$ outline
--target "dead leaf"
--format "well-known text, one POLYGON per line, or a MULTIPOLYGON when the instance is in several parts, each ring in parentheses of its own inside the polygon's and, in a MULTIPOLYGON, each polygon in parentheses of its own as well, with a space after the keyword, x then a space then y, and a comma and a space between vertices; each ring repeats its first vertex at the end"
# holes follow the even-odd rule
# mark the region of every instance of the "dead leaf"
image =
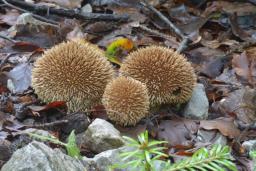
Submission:
POLYGON ((129 37, 130 34, 131 36, 132 32, 132 28, 130 24, 129 23, 127 24, 123 24, 120 26, 118 27, 121 28, 114 31, 113 32, 106 35, 98 42, 97 41, 98 46, 102 47, 106 47, 107 46, 112 42, 114 41, 122 35, 124 37, 130 38, 129 37))
POLYGON ((224 118, 223 117, 213 120, 206 120, 200 121, 200 128, 206 129, 207 130, 211 130, 216 129, 220 131, 224 136, 228 136, 230 138, 234 138, 239 136, 240 134, 240 130, 236 127, 234 123, 234 119, 232 118, 224 118))
POLYGON ((256 118, 255 109, 253 109, 253 106, 255 106, 256 100, 255 102, 256 96, 256 90, 252 89, 248 87, 244 87, 244 88, 239 89, 229 94, 229 96, 224 98, 219 102, 221 106, 226 112, 227 113, 235 113, 237 118, 241 121, 247 124, 249 124, 256 121, 255 120, 256 118))
POLYGON ((85 27, 85 32, 93 34, 97 34, 104 33, 108 32, 112 30, 116 27, 116 24, 114 23, 102 21, 97 21, 99 22, 96 22, 89 24, 85 27))
POLYGON ((232 84, 237 86, 241 86, 241 84, 236 77, 235 70, 233 69, 225 68, 222 73, 222 74, 217 77, 216 78, 217 81, 220 81, 228 84, 232 84))
POLYGON ((29 42, 21 42, 23 41, 19 42, 13 43, 15 44, 11 47, 15 50, 25 52, 41 51, 43 50, 37 45, 29 42))
MULTIPOLYGON (((30 64, 26 63, 21 63, 11 70, 7 75, 10 79, 12 83, 8 83, 10 84, 14 84, 10 86, 13 87, 10 90, 15 93, 19 93, 24 91, 28 89, 28 88, 31 84, 31 70, 32 68, 30 64)), ((9 89, 9 86, 8 87, 9 89)))
POLYGON ((234 35, 242 40, 250 42, 254 42, 256 40, 254 40, 252 35, 249 34, 249 33, 242 29, 240 27, 238 24, 237 20, 237 16, 235 12, 234 14, 230 14, 229 17, 229 19, 232 31, 234 35))
POLYGON ((198 47, 200 48, 196 48, 189 51, 187 53, 189 56, 189 60, 196 64, 201 64, 201 65, 209 62, 216 58, 216 56, 224 56, 225 54, 222 50, 218 49, 211 49, 207 47, 198 47))
POLYGON ((249 62, 247 57, 246 52, 244 52, 240 55, 234 55, 233 60, 232 58, 232 63, 233 67, 235 70, 237 75, 238 75, 246 79, 248 79, 249 75, 249 62))
POLYGON ((184 145, 186 146, 191 144, 192 136, 191 138, 192 133, 193 133, 197 132, 198 126, 195 122, 191 120, 181 119, 177 119, 173 120, 166 120, 162 121, 157 129, 157 139, 162 140, 168 141, 170 147, 171 146, 180 145, 184 145))
MULTIPOLYGON (((256 59, 254 55, 250 55, 250 57, 245 51, 240 55, 234 55, 232 61, 232 65, 237 75, 241 77, 243 79, 245 79, 241 81, 247 81, 250 85, 255 86, 256 86, 256 59)), ((256 50, 255 48, 254 50, 256 50)))
POLYGON ((105 107, 102 105, 96 105, 95 107, 94 105, 91 111, 91 114, 90 115, 92 119, 100 118, 105 120, 109 119, 108 118, 105 107))
POLYGON ((123 136, 127 136, 137 139, 137 137, 140 133, 144 132, 147 128, 147 125, 145 124, 137 124, 136 126, 130 127, 124 127, 116 125, 115 126, 121 133, 123 136))
POLYGON ((202 39, 200 42, 203 46, 208 47, 214 49, 218 48, 222 45, 224 45, 231 46, 231 47, 239 44, 240 43, 234 40, 231 40, 227 39, 222 41, 218 40, 208 40, 202 39))
MULTIPOLYGON (((19 129, 24 127, 24 125, 20 123, 16 120, 15 121, 15 117, 12 115, 1 112, 0 113, 0 131, 3 131, 3 129, 7 129, 11 131, 14 131, 12 130, 17 131, 19 129)), ((2 133, 5 135, 7 134, 2 133)))
POLYGON ((56 102, 52 102, 46 105, 42 106, 41 106, 32 105, 26 106, 34 112, 39 112, 55 108, 65 107, 66 106, 66 102, 62 101, 54 101, 56 102))
POLYGON ((61 41, 65 36, 66 35, 61 34, 59 26, 54 25, 50 23, 45 22, 35 19, 31 13, 22 13, 17 19, 16 24, 9 29, 8 30, 8 36, 12 38, 18 39, 19 41, 28 42, 29 42, 40 47, 50 47, 61 41))
MULTIPOLYGON (((0 140, 5 140, 10 134, 9 133, 4 131, 0 131, 0 140)), ((0 164, 0 166, 1 166, 1 165, 0 164)))
POLYGON ((66 39, 69 40, 82 39, 86 36, 85 35, 82 31, 79 26, 75 26, 73 30, 67 34, 66 39))
POLYGON ((256 10, 256 7, 253 5, 249 3, 236 2, 222 1, 214 1, 207 4, 208 6, 204 12, 210 14, 208 13, 219 11, 217 10, 222 11, 226 13, 231 14, 237 13, 238 16, 242 16, 250 14, 254 14, 256 10))
POLYGON ((111 7, 107 7, 112 10, 113 10, 115 14, 128 14, 130 17, 131 21, 136 21, 142 23, 144 23, 146 21, 147 17, 143 14, 141 13, 139 8, 131 7, 126 7, 126 8, 118 6, 109 6, 111 7))
POLYGON ((207 76, 211 78, 214 78, 218 76, 222 73, 224 66, 228 61, 228 60, 223 57, 217 57, 217 58, 212 60, 212 61, 209 62, 204 65, 203 66, 201 72, 202 73, 207 76))
POLYGON ((15 25, 16 23, 16 21, 19 15, 20 15, 18 11, 16 10, 5 10, 7 11, 6 14, 1 14, 0 17, 0 22, 6 23, 7 24, 11 26, 15 25))

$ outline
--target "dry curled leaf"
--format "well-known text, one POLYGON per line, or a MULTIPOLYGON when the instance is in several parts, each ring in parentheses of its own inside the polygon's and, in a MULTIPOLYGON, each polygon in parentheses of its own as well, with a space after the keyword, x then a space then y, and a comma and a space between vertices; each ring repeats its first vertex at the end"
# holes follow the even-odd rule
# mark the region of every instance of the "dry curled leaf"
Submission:
MULTIPOLYGON (((256 59, 254 55, 250 55, 249 56, 250 52, 248 54, 246 51, 241 54, 242 55, 234 55, 232 61, 232 65, 237 75, 239 76, 250 84, 250 85, 255 86, 256 84, 256 59)), ((253 50, 256 51, 256 49, 253 50)))
POLYGON ((15 25, 16 23, 17 17, 20 15, 18 11, 16 10, 6 10, 8 11, 4 14, 1 14, 0 17, 0 23, 5 23, 11 26, 15 25))
POLYGON ((28 89, 28 88, 31 84, 31 68, 32 68, 30 64, 26 63, 21 63, 14 68, 7 74, 11 81, 8 80, 8 87, 11 91, 15 93, 19 93, 24 91, 28 89))
POLYGON ((233 118, 224 118, 223 117, 213 120, 206 120, 200 121, 200 128, 206 129, 207 130, 211 130, 216 129, 220 131, 224 136, 228 136, 230 138, 234 138, 239 136, 240 134, 240 130, 235 126, 233 118))
POLYGON ((27 107, 30 109, 34 112, 39 112, 44 111, 50 109, 64 107, 66 106, 66 102, 62 101, 56 101, 52 102, 46 105, 42 106, 31 105, 27 107))
POLYGON ((186 145, 184 146, 190 145, 191 135, 193 133, 197 132, 198 126, 195 121, 184 119, 177 119, 173 120, 165 120, 160 123, 157 134, 157 139, 168 141, 168 142, 170 146, 181 145, 186 145))

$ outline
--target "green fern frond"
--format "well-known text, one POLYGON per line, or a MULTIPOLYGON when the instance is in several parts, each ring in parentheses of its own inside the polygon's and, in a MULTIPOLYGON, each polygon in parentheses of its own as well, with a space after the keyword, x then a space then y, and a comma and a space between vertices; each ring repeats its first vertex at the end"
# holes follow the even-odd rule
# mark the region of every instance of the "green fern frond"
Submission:
POLYGON ((195 170, 208 171, 208 170, 213 171, 224 171, 228 170, 237 171, 237 169, 235 165, 232 161, 232 157, 230 154, 230 150, 228 146, 214 145, 211 150, 207 150, 206 148, 202 148, 195 152, 193 156, 190 158, 182 160, 177 163, 168 166, 166 170, 169 171, 191 171, 195 170))

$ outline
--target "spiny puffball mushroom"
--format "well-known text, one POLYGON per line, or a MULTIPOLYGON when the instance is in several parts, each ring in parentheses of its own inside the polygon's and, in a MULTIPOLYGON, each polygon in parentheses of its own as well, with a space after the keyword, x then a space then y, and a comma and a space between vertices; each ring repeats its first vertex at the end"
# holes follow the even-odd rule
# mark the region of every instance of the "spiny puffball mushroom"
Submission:
POLYGON ((32 74, 32 85, 39 98, 46 102, 59 101, 66 101, 69 111, 73 112, 80 110, 86 110, 96 103, 100 102, 106 86, 109 81, 113 79, 114 73, 112 66, 99 48, 89 43, 84 43, 73 41, 68 42, 64 42, 57 45, 46 51, 42 57, 36 61, 32 74))
POLYGON ((134 125, 137 123, 148 114, 149 106, 149 98, 147 90, 146 85, 132 78, 125 77, 121 76, 122 77, 118 77, 109 83, 107 84, 102 100, 102 102, 105 107, 106 108, 109 119, 120 125, 124 126, 129 125, 134 125))
POLYGON ((122 75, 129 76, 141 82, 146 84, 148 91, 150 99, 150 107, 161 104, 176 103, 182 103, 187 101, 191 97, 193 89, 195 85, 196 81, 196 76, 193 68, 183 55, 177 53, 173 50, 168 48, 157 46, 151 46, 139 49, 129 54, 125 61, 122 65, 120 69, 122 75))

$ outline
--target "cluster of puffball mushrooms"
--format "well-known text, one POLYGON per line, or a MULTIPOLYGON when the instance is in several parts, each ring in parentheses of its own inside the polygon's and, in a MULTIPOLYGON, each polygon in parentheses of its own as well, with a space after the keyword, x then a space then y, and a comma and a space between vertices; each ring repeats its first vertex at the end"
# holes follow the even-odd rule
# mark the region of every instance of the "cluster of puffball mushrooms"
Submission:
POLYGON ((39 98, 46 102, 61 101, 66 101, 69 111, 85 111, 89 109, 94 105, 102 103, 105 107, 109 119, 122 126, 130 125, 134 125, 148 115, 150 108, 163 104, 167 104, 184 103, 190 98, 196 82, 196 77, 193 68, 183 55, 177 53, 171 49, 159 46, 149 46, 145 48, 140 48, 130 53, 126 58, 119 70, 119 76, 114 76, 116 75, 111 63, 106 58, 104 52, 95 45, 82 41, 70 41, 58 44, 45 52, 43 56, 36 61, 32 73, 32 85, 39 98))

